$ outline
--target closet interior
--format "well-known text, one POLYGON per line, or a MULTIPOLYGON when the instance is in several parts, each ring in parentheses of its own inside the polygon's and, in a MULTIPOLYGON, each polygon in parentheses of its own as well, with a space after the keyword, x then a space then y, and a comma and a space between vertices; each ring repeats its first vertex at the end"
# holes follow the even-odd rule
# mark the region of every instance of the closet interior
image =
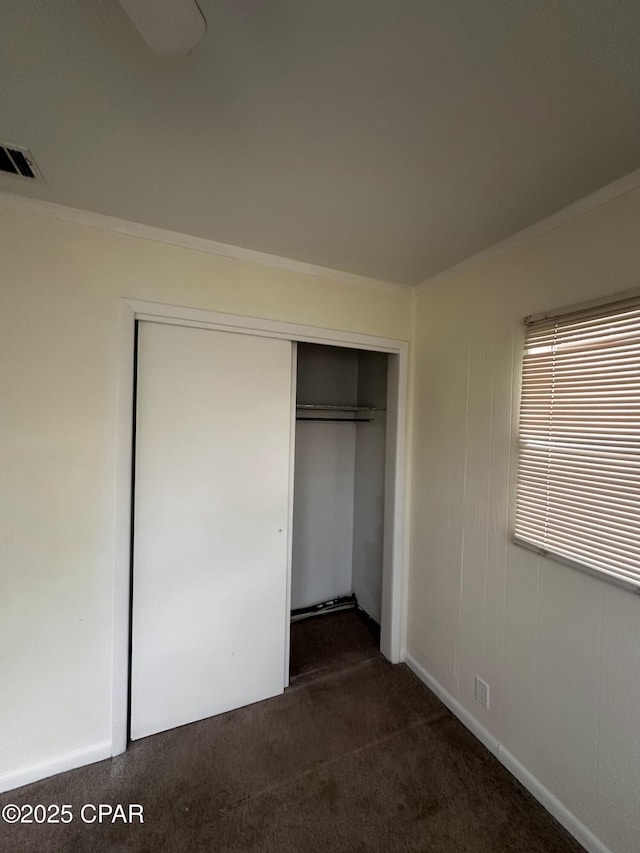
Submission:
POLYGON ((374 642, 379 648, 383 553, 387 386, 387 354, 378 352, 298 342, 292 552, 290 677, 331 664, 336 658, 351 651, 350 646, 374 642), (334 613, 351 610, 350 614, 336 619, 334 613))

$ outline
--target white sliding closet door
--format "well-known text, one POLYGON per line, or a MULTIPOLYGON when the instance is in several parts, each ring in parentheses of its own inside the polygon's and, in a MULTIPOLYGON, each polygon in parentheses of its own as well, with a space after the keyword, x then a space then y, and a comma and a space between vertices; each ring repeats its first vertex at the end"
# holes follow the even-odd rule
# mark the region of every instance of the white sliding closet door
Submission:
POLYGON ((288 628, 287 586, 290 446, 292 378, 291 345, 289 341, 141 321, 138 339, 138 360, 132 632, 131 737, 135 739, 245 705, 283 692, 286 632, 288 628))

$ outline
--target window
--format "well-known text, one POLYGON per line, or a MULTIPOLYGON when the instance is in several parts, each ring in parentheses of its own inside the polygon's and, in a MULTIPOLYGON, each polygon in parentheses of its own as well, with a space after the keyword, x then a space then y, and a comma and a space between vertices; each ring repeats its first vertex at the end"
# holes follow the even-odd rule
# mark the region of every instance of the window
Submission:
POLYGON ((610 579, 640 593, 640 297, 587 309, 526 320, 526 329, 519 428, 520 449, 517 479, 515 542, 610 579))

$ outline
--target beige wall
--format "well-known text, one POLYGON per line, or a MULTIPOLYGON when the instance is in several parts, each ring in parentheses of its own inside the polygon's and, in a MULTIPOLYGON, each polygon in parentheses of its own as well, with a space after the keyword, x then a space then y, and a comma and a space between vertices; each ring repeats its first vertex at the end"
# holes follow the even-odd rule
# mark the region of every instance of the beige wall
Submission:
MULTIPOLYGON (((614 293, 640 285, 640 191, 631 192, 492 260, 481 263, 417 295, 412 552, 407 651, 509 751, 616 853, 635 851, 640 831, 637 793, 640 788, 640 598, 510 544, 508 519, 513 467, 514 410, 524 315, 614 293), (485 712, 472 698, 476 672, 491 684, 491 709, 485 712)), ((0 359, 2 367, 0 593, 0 776, 108 743, 111 735, 112 613, 114 545, 114 443, 119 297, 130 297, 405 339, 411 335, 411 294, 386 292, 261 266, 4 208, 0 213, 2 253, 0 359)))
POLYGON ((409 588, 408 653, 615 853, 637 852, 640 835, 640 597, 509 543, 511 486, 515 461, 514 444, 523 316, 640 287, 640 189, 627 194, 491 260, 479 264, 418 294, 416 309, 416 348, 412 567, 409 588), (474 700, 474 676, 479 673, 491 686, 491 708, 487 712, 474 700))
POLYGON ((119 298, 128 297, 408 340, 411 324, 411 293, 379 290, 276 269, 23 212, 0 209, 2 410, 0 442, 2 491, 0 556, 0 777, 108 743, 111 737, 111 706, 114 537, 114 444, 119 298))

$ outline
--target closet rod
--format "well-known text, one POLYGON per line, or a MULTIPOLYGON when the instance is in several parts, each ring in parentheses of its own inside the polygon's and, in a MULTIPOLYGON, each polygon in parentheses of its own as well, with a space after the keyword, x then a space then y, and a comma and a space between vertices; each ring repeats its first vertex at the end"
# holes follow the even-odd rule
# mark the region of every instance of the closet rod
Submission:
POLYGON ((366 419, 364 418, 360 418, 316 417, 304 417, 298 416, 295 420, 302 421, 327 422, 356 423, 373 423, 375 419, 371 418, 366 419))
POLYGON ((372 406, 345 405, 343 404, 312 404, 296 403, 296 410, 328 411, 361 412, 372 412, 376 410, 376 407, 372 406))

